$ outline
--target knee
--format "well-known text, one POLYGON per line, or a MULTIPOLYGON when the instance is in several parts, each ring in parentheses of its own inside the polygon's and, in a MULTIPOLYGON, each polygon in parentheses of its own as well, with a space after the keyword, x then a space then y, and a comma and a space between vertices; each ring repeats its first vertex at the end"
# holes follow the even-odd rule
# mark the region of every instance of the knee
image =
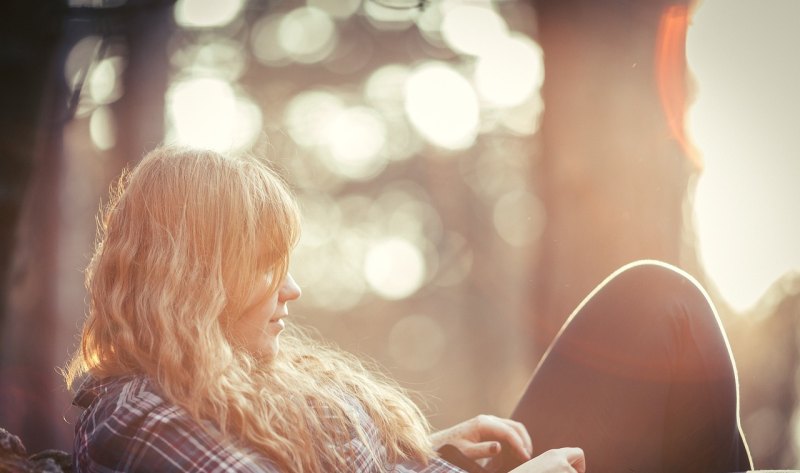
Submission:
POLYGON ((707 341, 720 339, 716 314, 704 291, 691 276, 676 267, 657 261, 638 261, 624 266, 613 273, 584 300, 569 321, 559 348, 559 353, 570 353, 569 357, 618 373, 629 373, 651 370, 654 376, 672 372, 675 361, 691 337, 702 337, 702 345, 717 346, 707 341))
POLYGON ((613 273, 613 275, 627 275, 642 279, 658 284, 676 284, 681 287, 685 285, 690 286, 694 289, 702 289, 696 279, 683 270, 671 264, 658 260, 646 259, 631 262, 623 266, 613 273))
POLYGON ((634 285, 639 289, 647 289, 659 292, 666 290, 691 292, 698 291, 704 292, 701 286, 694 278, 684 271, 668 263, 656 260, 639 260, 627 264, 614 271, 603 284, 634 285))
POLYGON ((658 312, 669 315, 679 314, 684 315, 700 313, 714 315, 715 311, 706 292, 695 278, 684 271, 670 264, 654 260, 643 260, 629 263, 611 274, 601 286, 605 286, 617 293, 625 293, 626 299, 634 303, 639 302, 658 312))

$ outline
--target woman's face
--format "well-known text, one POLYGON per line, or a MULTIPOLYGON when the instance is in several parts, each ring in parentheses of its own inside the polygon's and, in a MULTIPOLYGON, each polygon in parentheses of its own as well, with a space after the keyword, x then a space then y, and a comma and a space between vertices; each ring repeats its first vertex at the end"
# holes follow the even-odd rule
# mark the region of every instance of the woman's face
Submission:
POLYGON ((301 294, 301 289, 288 272, 277 291, 270 293, 272 274, 266 274, 262 276, 256 288, 248 300, 245 311, 239 319, 233 323, 232 332, 234 339, 252 353, 267 356, 271 358, 277 354, 279 347, 278 337, 285 327, 284 317, 288 316, 288 302, 298 299, 301 294))

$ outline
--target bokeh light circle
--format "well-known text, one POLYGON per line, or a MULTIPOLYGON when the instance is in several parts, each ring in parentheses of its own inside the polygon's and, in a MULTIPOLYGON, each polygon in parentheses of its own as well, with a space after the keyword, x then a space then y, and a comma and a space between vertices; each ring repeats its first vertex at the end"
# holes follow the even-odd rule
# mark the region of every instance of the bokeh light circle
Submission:
POLYGON ((376 107, 383 108, 390 110, 403 105, 403 87, 409 76, 410 70, 407 66, 399 64, 388 64, 378 69, 371 73, 366 82, 364 88, 364 94, 367 100, 376 107))
POLYGON ((475 79, 476 87, 482 99, 495 106, 502 107, 509 107, 521 104, 540 88, 544 79, 544 68, 543 53, 539 45, 527 37, 519 35, 514 35, 503 40, 495 43, 491 52, 483 55, 478 59, 475 70, 475 79))
POLYGON ((289 56, 296 61, 304 63, 310 63, 317 62, 325 58, 333 49, 337 41, 336 25, 326 12, 317 8, 305 6, 295 9, 283 16, 280 22, 277 33, 279 43, 289 56))
POLYGON ((326 125, 325 130, 327 148, 330 154, 333 171, 352 178, 365 178, 371 176, 385 165, 385 160, 380 155, 386 141, 387 130, 382 118, 373 110, 362 106, 344 109, 336 114, 331 122, 326 125))
POLYGON ((259 61, 267 65, 284 65, 289 63, 288 53, 281 45, 279 38, 279 31, 282 15, 270 14, 263 17, 256 21, 251 30, 250 36, 253 54, 259 61))
POLYGON ((496 53, 492 45, 503 40, 508 34, 508 27, 505 21, 493 9, 472 5, 457 5, 445 14, 441 27, 443 38, 450 48, 458 52, 478 56, 496 53))
POLYGON ((326 138, 325 133, 326 126, 345 108, 341 98, 334 94, 323 90, 309 90, 301 93, 292 98, 287 106, 284 117, 289 133, 295 142, 303 146, 312 147, 323 144, 326 138))
POLYGON ((121 57, 116 56, 103 59, 94 66, 88 79, 88 91, 95 104, 108 104, 114 102, 122 96, 122 92, 121 81, 119 80, 123 67, 123 61, 121 57))
POLYGON ((178 0, 174 8, 174 15, 176 23, 180 26, 191 28, 202 28, 219 27, 224 26, 232 22, 238 15, 244 6, 245 0, 178 0))
POLYGON ((218 77, 232 82, 238 80, 245 71, 247 63, 245 52, 238 42, 224 37, 215 37, 204 42, 187 48, 179 55, 173 56, 173 63, 179 63, 184 72, 200 76, 204 75, 218 77))
POLYGON ((422 65, 413 71, 406 83, 405 92, 405 110, 415 129, 428 141, 440 147, 451 149, 464 149, 472 145, 477 135, 479 122, 479 104, 474 91, 468 81, 460 74, 444 63, 432 62, 422 65))
POLYGON ((100 106, 92 112, 90 120, 90 136, 93 143, 98 149, 104 151, 113 148, 116 143, 116 122, 112 113, 108 106, 100 106))
POLYGON ((498 234, 510 245, 520 247, 532 244, 542 231, 544 219, 544 213, 541 203, 533 194, 523 190, 509 192, 502 196, 496 203, 493 210, 493 223, 498 234))
POLYGON ((77 86, 79 81, 84 79, 87 72, 87 65, 91 64, 98 52, 103 40, 100 36, 90 35, 79 40, 70 50, 65 61, 64 72, 64 77, 66 82, 69 87, 73 88, 77 86))
POLYGON ((260 129, 262 118, 260 109, 248 99, 237 94, 228 82, 218 78, 202 77, 185 79, 174 82, 167 93, 167 102, 168 132, 169 140, 179 144, 207 148, 218 151, 237 151, 249 148, 255 140, 260 129))
POLYGON ((407 240, 395 237, 377 241, 369 248, 364 261, 364 274, 369 287, 381 297, 392 300, 402 299, 409 296, 418 290, 424 280, 426 268, 424 259, 419 248, 407 240))

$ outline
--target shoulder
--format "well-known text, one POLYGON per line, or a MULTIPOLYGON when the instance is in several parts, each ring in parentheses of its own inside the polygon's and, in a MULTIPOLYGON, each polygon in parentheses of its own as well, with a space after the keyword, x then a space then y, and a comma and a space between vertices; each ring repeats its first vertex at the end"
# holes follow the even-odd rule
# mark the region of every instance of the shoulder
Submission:
POLYGON ((184 471, 213 472, 233 471, 248 472, 277 472, 268 460, 223 441, 211 424, 201 425, 192 419, 184 409, 164 399, 157 388, 148 378, 140 375, 100 380, 90 380, 82 386, 75 398, 75 404, 85 409, 77 424, 74 445, 76 470, 89 472, 184 471))

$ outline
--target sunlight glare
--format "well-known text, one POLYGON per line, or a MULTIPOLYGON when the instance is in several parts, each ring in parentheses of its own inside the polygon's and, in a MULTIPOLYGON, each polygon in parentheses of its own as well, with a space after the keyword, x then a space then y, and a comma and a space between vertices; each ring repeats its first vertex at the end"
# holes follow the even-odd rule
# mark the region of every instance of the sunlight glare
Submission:
POLYGON ((689 111, 687 128, 693 141, 701 152, 705 167, 697 182, 694 205, 699 252, 704 267, 724 298, 734 309, 742 312, 754 306, 770 285, 787 273, 800 271, 800 221, 797 217, 797 206, 800 201, 800 136, 797 132, 797 117, 800 107, 800 60, 795 48, 800 42, 800 3, 793 0, 705 0, 696 11, 687 38, 687 58, 697 86, 696 100, 689 111))
POLYGON ((452 149, 464 149, 472 145, 478 132, 479 106, 474 90, 466 79, 448 65, 438 62, 429 62, 415 69, 406 82, 405 93, 405 110, 413 126, 426 140, 440 147, 452 149))

